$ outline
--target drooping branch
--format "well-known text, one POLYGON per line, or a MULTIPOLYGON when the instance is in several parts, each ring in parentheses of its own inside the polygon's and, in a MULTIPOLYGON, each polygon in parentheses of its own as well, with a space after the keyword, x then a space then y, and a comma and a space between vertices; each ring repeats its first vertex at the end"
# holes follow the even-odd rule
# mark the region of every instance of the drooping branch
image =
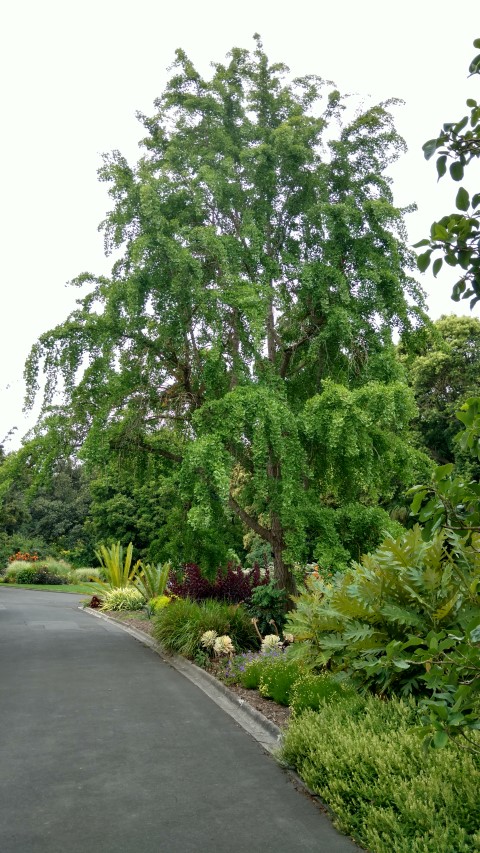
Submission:
POLYGON ((259 524, 257 520, 246 512, 230 494, 229 499, 229 506, 239 517, 244 523, 248 527, 263 539, 273 545, 273 537, 271 531, 259 524))

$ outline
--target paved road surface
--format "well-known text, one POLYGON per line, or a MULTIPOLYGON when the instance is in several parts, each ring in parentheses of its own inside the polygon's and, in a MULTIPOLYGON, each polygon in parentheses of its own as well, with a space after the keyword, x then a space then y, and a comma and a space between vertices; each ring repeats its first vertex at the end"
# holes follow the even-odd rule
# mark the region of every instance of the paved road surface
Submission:
POLYGON ((306 796, 296 790, 283 770, 229 717, 190 682, 120 628, 77 610, 79 596, 0 588, 0 853, 245 853, 350 853, 357 848, 338 833, 306 796))

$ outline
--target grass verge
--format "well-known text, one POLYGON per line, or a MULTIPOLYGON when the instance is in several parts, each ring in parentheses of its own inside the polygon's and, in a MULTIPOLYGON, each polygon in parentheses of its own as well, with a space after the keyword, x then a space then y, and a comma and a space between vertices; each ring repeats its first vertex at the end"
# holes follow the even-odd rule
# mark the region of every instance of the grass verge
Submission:
POLYGON ((48 592, 57 592, 93 595, 92 589, 90 588, 88 584, 64 584, 60 585, 36 584, 19 584, 9 583, 7 584, 0 584, 0 589, 5 588, 24 589, 48 592))

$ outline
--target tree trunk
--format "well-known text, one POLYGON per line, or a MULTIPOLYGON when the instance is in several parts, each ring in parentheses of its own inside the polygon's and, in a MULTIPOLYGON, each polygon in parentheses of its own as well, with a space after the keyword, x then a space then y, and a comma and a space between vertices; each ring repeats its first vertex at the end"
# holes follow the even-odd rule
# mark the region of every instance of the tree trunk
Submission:
POLYGON ((293 605, 290 596, 295 595, 297 591, 294 576, 286 564, 283 555, 285 548, 282 526, 278 514, 272 511, 271 516, 271 529, 272 537, 271 544, 273 553, 274 567, 274 576, 276 584, 280 589, 285 589, 288 597, 286 607, 287 610, 292 609, 293 605))

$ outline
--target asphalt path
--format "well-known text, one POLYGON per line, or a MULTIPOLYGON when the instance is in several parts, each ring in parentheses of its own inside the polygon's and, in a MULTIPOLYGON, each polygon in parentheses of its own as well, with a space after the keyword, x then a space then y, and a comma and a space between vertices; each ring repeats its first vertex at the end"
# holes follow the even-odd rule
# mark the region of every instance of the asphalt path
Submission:
POLYGON ((116 625, 78 611, 79 595, 0 588, 0 853, 194 853, 351 853, 357 848, 337 831, 306 795, 296 790, 290 778, 241 727, 186 678, 116 625))

